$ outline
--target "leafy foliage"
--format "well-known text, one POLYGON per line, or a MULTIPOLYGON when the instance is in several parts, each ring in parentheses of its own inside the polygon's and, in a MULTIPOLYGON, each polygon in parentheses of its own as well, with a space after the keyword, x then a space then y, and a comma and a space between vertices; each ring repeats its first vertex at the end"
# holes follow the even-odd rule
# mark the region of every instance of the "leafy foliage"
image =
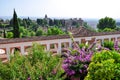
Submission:
POLYGON ((7 33, 6 37, 9 38, 13 38, 13 33, 11 32, 7 32, 7 33))
POLYGON ((106 50, 102 50, 104 51, 98 52, 97 53, 93 55, 91 62, 88 68, 88 73, 86 78, 84 79, 87 80, 116 80, 120 79, 120 67, 119 69, 120 65, 120 54, 114 51, 106 50))
POLYGON ((10 61, 10 62, 6 64, 0 63, 0 80, 25 80, 29 79, 34 80, 60 80, 58 79, 62 80, 62 78, 60 76, 62 73, 63 72, 61 68, 60 69, 61 64, 61 60, 59 56, 52 56, 49 52, 45 52, 43 47, 37 44, 33 44, 32 49, 30 51, 29 55, 25 56, 23 56, 19 55, 19 52, 16 52, 15 55, 11 56, 10 61))
POLYGON ((20 30, 20 37, 30 37, 30 32, 22 26, 21 25, 19 32, 20 30))
POLYGON ((111 32, 115 31, 115 29, 107 28, 106 28, 102 31, 105 32, 111 32))
POLYGON ((114 42, 112 41, 104 41, 103 43, 103 47, 107 48, 111 50, 113 50, 114 46, 114 42))
POLYGON ((40 28, 38 28, 36 32, 36 36, 42 36, 44 33, 42 29, 40 28))
POLYGON ((60 28, 56 27, 52 27, 54 28, 49 28, 47 32, 47 35, 58 35, 65 34, 65 32, 63 32, 60 28))
POLYGON ((115 29, 116 27, 116 21, 114 19, 107 17, 103 18, 100 19, 98 25, 97 23, 97 28, 101 30, 104 30, 106 28, 115 29))

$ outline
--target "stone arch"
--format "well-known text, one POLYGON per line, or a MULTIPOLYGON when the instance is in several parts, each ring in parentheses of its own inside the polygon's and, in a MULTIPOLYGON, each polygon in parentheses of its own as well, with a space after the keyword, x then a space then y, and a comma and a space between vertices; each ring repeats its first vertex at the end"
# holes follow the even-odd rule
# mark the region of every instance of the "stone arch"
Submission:
POLYGON ((0 51, 0 60, 3 62, 7 62, 8 61, 7 56, 6 49, 5 48, 1 48, 0 51))
POLYGON ((32 46, 25 46, 24 48, 25 52, 24 50, 25 53, 23 54, 28 55, 28 53, 32 51, 32 46))
POLYGON ((61 52, 64 53, 65 52, 66 54, 67 50, 68 46, 69 48, 69 42, 62 42, 61 45, 61 52))
POLYGON ((86 42, 86 40, 85 39, 81 39, 81 43, 85 44, 86 42))
POLYGON ((104 41, 109 41, 109 38, 104 38, 104 41))
POLYGON ((11 48, 10 49, 10 54, 14 54, 16 51, 20 52, 20 47, 13 47, 11 48))
POLYGON ((95 42, 95 38, 91 38, 91 40, 88 40, 88 43, 91 44, 94 42, 95 42))
POLYGON ((102 39, 97 39, 96 42, 96 47, 98 47, 102 45, 102 39))
POLYGON ((115 37, 114 37, 110 39, 112 40, 111 41, 115 42, 113 41, 115 41, 115 37))
POLYGON ((4 48, 0 48, 0 55, 5 54, 6 54, 6 49, 4 48))
POLYGON ((55 53, 57 53, 58 45, 58 43, 54 43, 50 44, 50 52, 54 54, 55 53))
POLYGON ((42 47, 43 45, 45 52, 47 49, 47 44, 41 44, 42 47))

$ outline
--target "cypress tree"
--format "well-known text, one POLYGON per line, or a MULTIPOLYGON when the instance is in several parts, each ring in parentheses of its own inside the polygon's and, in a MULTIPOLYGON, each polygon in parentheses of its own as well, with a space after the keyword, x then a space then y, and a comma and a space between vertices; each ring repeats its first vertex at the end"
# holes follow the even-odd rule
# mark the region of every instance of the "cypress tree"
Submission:
POLYGON ((13 20, 13 37, 15 38, 19 38, 20 37, 19 26, 19 25, 16 12, 14 8, 13 20))
POLYGON ((3 33, 4 38, 6 38, 6 34, 5 27, 3 33))

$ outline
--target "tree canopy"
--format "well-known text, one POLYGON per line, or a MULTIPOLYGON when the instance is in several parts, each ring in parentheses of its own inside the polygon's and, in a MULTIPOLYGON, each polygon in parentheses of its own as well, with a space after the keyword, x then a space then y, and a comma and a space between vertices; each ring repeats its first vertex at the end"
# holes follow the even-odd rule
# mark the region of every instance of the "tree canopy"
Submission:
POLYGON ((97 28, 101 30, 104 30, 106 28, 115 29, 116 27, 116 21, 113 19, 109 17, 104 17, 106 18, 102 18, 100 19, 98 25, 97 23, 97 28))
POLYGON ((48 28, 47 35, 59 35, 66 34, 62 31, 63 30, 57 27, 52 27, 54 28, 48 28))
POLYGON ((42 36, 44 33, 42 29, 40 28, 38 28, 36 32, 36 36, 42 36))

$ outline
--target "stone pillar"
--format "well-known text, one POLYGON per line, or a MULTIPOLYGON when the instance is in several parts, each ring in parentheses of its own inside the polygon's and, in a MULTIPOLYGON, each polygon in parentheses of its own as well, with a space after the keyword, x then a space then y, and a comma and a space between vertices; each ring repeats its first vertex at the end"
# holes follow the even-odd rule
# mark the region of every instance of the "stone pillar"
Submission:
POLYGON ((81 38, 79 41, 79 44, 81 44, 81 38))
POLYGON ((117 37, 115 37, 115 41, 117 41, 117 37))
POLYGON ((107 38, 109 39, 110 42, 111 40, 111 38, 107 38))
POLYGON ((48 52, 50 49, 50 44, 46 44, 47 48, 46 49, 48 52))
POLYGON ((69 47, 72 48, 72 41, 69 42, 69 47))
POLYGON ((25 48, 22 44, 22 46, 20 46, 20 50, 22 55, 25 55, 25 48))
POLYGON ((56 42, 54 45, 55 50, 56 49, 58 48, 56 42))
POLYGON ((102 42, 100 43, 103 44, 104 40, 105 39, 101 39, 102 42))
POLYGON ((94 42, 97 42, 96 38, 95 37, 94 42))
POLYGON ((58 49, 57 53, 60 53, 61 55, 61 51, 62 47, 61 49, 61 44, 62 43, 58 42, 58 49))
POLYGON ((10 47, 7 47, 6 49, 7 59, 10 60, 10 47))

